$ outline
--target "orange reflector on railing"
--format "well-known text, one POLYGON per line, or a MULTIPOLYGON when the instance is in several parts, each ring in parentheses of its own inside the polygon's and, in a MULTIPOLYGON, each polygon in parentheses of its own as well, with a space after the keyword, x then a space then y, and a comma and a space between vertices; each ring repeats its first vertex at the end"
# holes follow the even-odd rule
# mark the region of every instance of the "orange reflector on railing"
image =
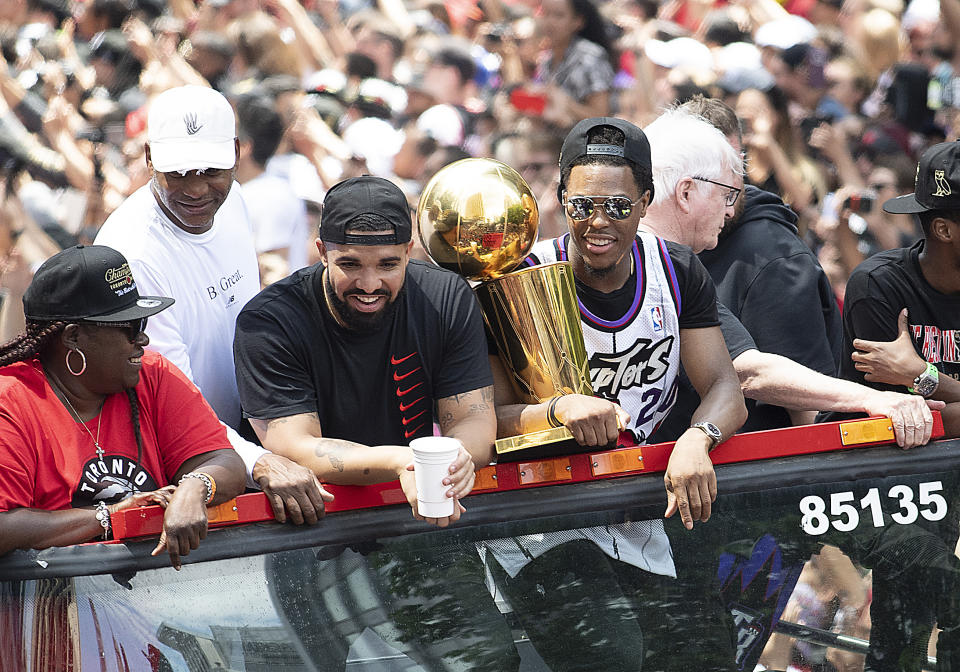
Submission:
POLYGON ((572 476, 570 458, 559 458, 526 463, 517 463, 519 478, 520 485, 529 485, 541 483, 572 480, 572 476))
POLYGON ((475 483, 472 492, 487 490, 497 489, 498 485, 495 465, 491 465, 482 468, 476 471, 475 483))
POLYGON ((852 422, 840 423, 839 428, 842 445, 847 446, 868 443, 893 441, 895 437, 891 420, 887 418, 875 418, 877 419, 863 420, 852 422))
POLYGON ((640 447, 630 448, 630 449, 610 451, 590 455, 590 465, 593 476, 629 473, 644 470, 642 451, 640 447))
POLYGON ((235 498, 215 506, 207 508, 208 524, 223 523, 237 522, 239 518, 237 502, 235 498))

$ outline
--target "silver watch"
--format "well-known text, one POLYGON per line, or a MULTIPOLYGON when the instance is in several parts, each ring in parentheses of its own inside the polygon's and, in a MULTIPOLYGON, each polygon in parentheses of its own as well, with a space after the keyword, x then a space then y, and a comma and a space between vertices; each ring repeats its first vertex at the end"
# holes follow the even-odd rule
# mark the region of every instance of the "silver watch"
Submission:
POLYGON ((937 390, 939 383, 939 374, 938 370, 933 364, 927 363, 926 370, 914 379, 914 384, 910 391, 925 398, 929 397, 937 390))
POLYGON ((708 451, 712 451, 724 438, 720 429, 712 423, 707 421, 703 421, 694 424, 690 427, 702 430, 712 441, 708 451))

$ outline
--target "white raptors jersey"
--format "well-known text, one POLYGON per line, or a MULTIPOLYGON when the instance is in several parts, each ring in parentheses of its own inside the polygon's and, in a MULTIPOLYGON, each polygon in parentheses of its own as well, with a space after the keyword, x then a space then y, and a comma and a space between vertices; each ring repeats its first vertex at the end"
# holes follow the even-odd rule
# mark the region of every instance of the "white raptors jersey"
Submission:
MULTIPOLYGON (((589 364, 592 385, 595 395, 617 403, 632 416, 630 428, 640 443, 644 442, 669 412, 676 398, 677 379, 680 366, 679 330, 680 294, 676 273, 664 241, 649 233, 639 232, 632 248, 634 274, 627 282, 633 284, 633 299, 627 312, 615 320, 605 320, 591 312, 578 295, 581 322, 589 364)), ((558 238, 537 243, 523 265, 530 266, 567 260, 566 251, 569 240, 569 233, 558 238)))
MULTIPOLYGON (((613 321, 605 320, 591 312, 578 294, 578 300, 593 389, 596 395, 617 403, 632 415, 631 428, 639 442, 644 442, 670 410, 675 400, 680 359, 679 336, 680 293, 676 273, 664 240, 640 231, 631 251, 635 271, 627 283, 634 283, 632 301, 626 313, 613 321)), ((676 577, 672 553, 662 520, 657 519, 491 540, 478 544, 483 558, 489 551, 510 576, 515 576, 534 558, 573 539, 589 539, 609 556, 655 574, 676 577)), ((526 267, 567 260, 566 251, 570 234, 537 243, 524 263, 526 267)))

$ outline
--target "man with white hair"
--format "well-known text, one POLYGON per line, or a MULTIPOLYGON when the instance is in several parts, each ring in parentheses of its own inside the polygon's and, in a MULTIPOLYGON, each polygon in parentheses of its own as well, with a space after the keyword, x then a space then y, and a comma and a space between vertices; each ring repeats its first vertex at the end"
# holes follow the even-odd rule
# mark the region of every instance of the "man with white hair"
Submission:
MULTIPOLYGON (((721 328, 745 397, 767 404, 784 407, 801 417, 804 411, 855 411, 892 417, 898 443, 905 448, 926 444, 934 426, 930 408, 943 408, 938 402, 927 402, 914 396, 878 390, 825 375, 784 356, 759 350, 750 334, 729 309, 719 303, 721 328)), ((654 182, 658 194, 639 227, 673 242, 689 246, 697 254, 715 248, 725 221, 723 211, 703 213, 687 206, 683 190, 686 179, 703 182, 703 156, 708 147, 721 147, 724 154, 739 157, 722 132, 696 114, 684 108, 667 111, 645 129, 651 144, 654 182)), ((672 441, 684 428, 697 399, 690 382, 681 374, 675 407, 655 435, 653 441, 672 441)), ((713 188, 726 190, 728 200, 735 209, 741 193, 742 177, 737 173, 734 180, 713 188)))

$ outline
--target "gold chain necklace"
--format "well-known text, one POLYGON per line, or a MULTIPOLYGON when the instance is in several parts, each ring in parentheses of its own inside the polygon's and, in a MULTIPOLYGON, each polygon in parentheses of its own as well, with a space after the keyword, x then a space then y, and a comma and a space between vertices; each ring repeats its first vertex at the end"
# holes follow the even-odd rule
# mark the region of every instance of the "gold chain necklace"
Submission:
POLYGON ((54 391, 58 393, 57 396, 65 402, 72 416, 77 420, 93 441, 98 459, 103 459, 104 455, 104 451, 99 443, 103 407, 105 402, 105 398, 101 403, 98 412, 98 420, 97 433, 95 437, 74 407, 67 396, 63 386, 52 372, 46 371, 51 381, 55 384, 54 391))

